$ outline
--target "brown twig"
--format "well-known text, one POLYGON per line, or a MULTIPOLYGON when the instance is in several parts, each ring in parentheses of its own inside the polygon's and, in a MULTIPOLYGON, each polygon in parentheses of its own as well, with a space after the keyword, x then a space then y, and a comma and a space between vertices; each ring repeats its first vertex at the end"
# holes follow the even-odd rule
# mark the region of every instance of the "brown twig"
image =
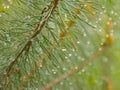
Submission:
POLYGON ((81 64, 76 67, 78 68, 74 68, 70 70, 64 74, 57 78, 53 81, 49 83, 46 85, 41 89, 39 90, 49 90, 53 87, 58 84, 63 80, 67 78, 77 72, 81 70, 87 66, 88 66, 90 62, 95 60, 98 56, 102 54, 103 50, 104 52, 106 48, 106 46, 103 46, 99 49, 101 50, 96 51, 92 56, 81 65, 81 64))
MULTIPOLYGON (((48 10, 52 9, 50 10, 52 11, 43 17, 40 18, 42 19, 43 18, 46 20, 41 20, 37 27, 35 28, 35 32, 34 33, 31 37, 29 41, 27 41, 27 42, 23 48, 19 53, 14 60, 14 61, 11 62, 8 68, 7 73, 7 77, 9 77, 11 73, 12 69, 16 62, 18 62, 19 57, 22 56, 23 52, 26 52, 24 53, 28 52, 32 44, 32 40, 40 33, 45 25, 51 17, 55 10, 57 6, 59 0, 53 0, 55 1, 51 1, 51 2, 48 6, 47 10, 48 10)), ((46 10, 45 9, 47 8, 44 8, 41 14, 43 14, 46 10), (44 10, 45 10, 45 11, 44 12, 44 10)))

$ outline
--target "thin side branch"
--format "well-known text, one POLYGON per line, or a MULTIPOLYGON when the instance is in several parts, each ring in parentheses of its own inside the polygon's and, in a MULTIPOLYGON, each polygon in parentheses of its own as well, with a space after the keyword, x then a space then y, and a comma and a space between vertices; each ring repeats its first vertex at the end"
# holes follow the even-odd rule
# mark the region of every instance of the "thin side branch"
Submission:
POLYGON ((65 79, 72 75, 81 70, 87 66, 88 66, 90 62, 95 61, 96 58, 102 54, 102 52, 104 52, 105 51, 107 47, 106 46, 102 46, 101 49, 101 50, 96 51, 92 56, 81 65, 81 64, 74 68, 70 70, 64 74, 57 78, 53 81, 49 83, 41 89, 39 90, 49 90, 53 87, 58 84, 65 79))

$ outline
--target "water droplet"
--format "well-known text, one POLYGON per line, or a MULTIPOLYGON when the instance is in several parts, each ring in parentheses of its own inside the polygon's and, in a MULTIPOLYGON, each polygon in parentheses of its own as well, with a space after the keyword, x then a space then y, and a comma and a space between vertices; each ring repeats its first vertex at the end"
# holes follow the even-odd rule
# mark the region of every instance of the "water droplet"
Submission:
POLYGON ((80 41, 77 41, 78 44, 80 44, 80 41))
POLYGON ((112 19, 110 16, 109 20, 111 21, 112 19))
POLYGON ((109 36, 109 34, 106 34, 106 38, 110 37, 109 36))
POLYGON ((81 57, 81 61, 84 61, 86 59, 82 58, 81 57))
POLYGON ((110 36, 113 36, 113 33, 110 33, 110 36))
POLYGON ((46 75, 50 75, 47 71, 46 74, 46 75))
POLYGON ((72 54, 68 54, 70 58, 72 55, 72 54))
POLYGON ((76 65, 75 67, 76 71, 78 68, 76 65))
POLYGON ((99 21, 96 21, 96 25, 98 22, 99 21))
POLYGON ((84 8, 85 7, 88 5, 84 4, 84 8))
POLYGON ((66 71, 66 68, 64 66, 63 70, 66 71))
POLYGON ((114 26, 118 25, 116 24, 118 23, 114 22, 114 26))
POLYGON ((112 9, 111 14, 114 14, 114 11, 112 9))
POLYGON ((90 41, 87 41, 88 46, 90 43, 90 41))
POLYGON ((27 19, 30 19, 32 17, 30 16, 26 16, 27 19))
POLYGON ((52 69, 52 73, 53 72, 56 70, 52 69))
POLYGON ((8 0, 8 2, 11 2, 11 0, 8 0))
POLYGON ((77 53, 75 53, 74 56, 77 56, 77 53))
POLYGON ((88 22, 88 19, 84 20, 87 22, 88 22))
POLYGON ((100 21, 103 19, 101 18, 97 19, 100 21))
POLYGON ((72 85, 72 82, 69 82, 69 85, 72 85))
POLYGON ((80 56, 77 57, 80 61, 81 57, 80 56))
POLYGON ((103 9, 106 7, 102 6, 103 9))
POLYGON ((78 75, 81 75, 82 74, 80 70, 78 73, 78 75))
POLYGON ((66 49, 62 49, 63 52, 68 51, 66 49))
POLYGON ((60 82, 60 85, 63 85, 63 82, 60 82))
POLYGON ((93 64, 90 62, 87 64, 91 66, 93 64))
POLYGON ((113 14, 116 16, 119 14, 115 13, 113 14))
POLYGON ((108 62, 108 58, 106 56, 104 59, 104 62, 108 62))
POLYGON ((53 74, 54 74, 58 73, 54 71, 53 74))
POLYGON ((103 12, 106 13, 108 11, 104 10, 103 12))
POLYGON ((97 49, 100 51, 102 51, 102 48, 97 49))
POLYGON ((85 33, 82 35, 85 37, 88 35, 85 33))
POLYGON ((82 69, 81 71, 82 73, 85 72, 85 69, 82 69))
POLYGON ((73 53, 75 50, 76 49, 72 49, 73 53))
POLYGON ((6 46, 7 45, 4 41, 4 45, 6 46))
POLYGON ((65 56, 65 60, 66 59, 69 57, 65 56))
POLYGON ((104 12, 100 12, 101 16, 103 13, 104 12))
POLYGON ((42 65, 40 62, 40 67, 41 69, 42 65))
POLYGON ((67 62, 69 63, 70 61, 68 58, 67 62))
POLYGON ((120 20, 120 17, 119 18, 120 20))
POLYGON ((102 29, 97 30, 100 32, 102 32, 102 29))

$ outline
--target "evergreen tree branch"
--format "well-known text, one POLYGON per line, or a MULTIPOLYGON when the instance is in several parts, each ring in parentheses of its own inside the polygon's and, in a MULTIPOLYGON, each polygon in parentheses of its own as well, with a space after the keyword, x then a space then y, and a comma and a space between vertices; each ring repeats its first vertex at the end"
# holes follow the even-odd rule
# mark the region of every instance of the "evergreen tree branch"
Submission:
POLYGON ((54 86, 58 84, 62 81, 69 77, 70 76, 71 76, 84 68, 90 65, 89 64, 89 63, 95 61, 95 59, 99 57, 99 56, 108 48, 106 47, 110 45, 103 45, 105 46, 101 46, 98 51, 95 52, 89 59, 84 62, 83 62, 82 66, 81 64, 77 66, 65 73, 59 77, 57 78, 53 81, 49 83, 41 89, 44 90, 49 90, 54 87, 54 86))
POLYGON ((11 73, 12 69, 15 64, 16 63, 17 63, 19 58, 21 57, 24 52, 27 53, 28 53, 30 48, 32 45, 32 41, 33 41, 36 36, 37 38, 38 33, 39 35, 40 33, 43 29, 43 28, 51 17, 55 11, 56 7, 57 9, 58 1, 60 0, 53 0, 55 1, 51 1, 51 3, 46 7, 48 8, 45 7, 42 12, 41 14, 45 13, 45 11, 47 11, 52 10, 44 16, 40 18, 40 22, 37 27, 36 27, 34 31, 35 31, 33 35, 30 37, 29 41, 27 41, 27 42, 23 48, 19 53, 14 60, 15 61, 12 61, 8 67, 7 74, 6 76, 9 77, 11 73))

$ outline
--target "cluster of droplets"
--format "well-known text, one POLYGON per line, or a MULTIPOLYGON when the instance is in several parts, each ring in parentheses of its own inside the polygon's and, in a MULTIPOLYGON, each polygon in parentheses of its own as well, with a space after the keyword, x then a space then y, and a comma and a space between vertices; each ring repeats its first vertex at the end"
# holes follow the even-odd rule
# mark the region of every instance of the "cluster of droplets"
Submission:
MULTIPOLYGON (((2 4, 2 5, 4 9, 9 9, 10 7, 11 6, 5 3, 2 4)), ((9 4, 12 4, 13 3, 12 0, 7 0, 9 4)))

